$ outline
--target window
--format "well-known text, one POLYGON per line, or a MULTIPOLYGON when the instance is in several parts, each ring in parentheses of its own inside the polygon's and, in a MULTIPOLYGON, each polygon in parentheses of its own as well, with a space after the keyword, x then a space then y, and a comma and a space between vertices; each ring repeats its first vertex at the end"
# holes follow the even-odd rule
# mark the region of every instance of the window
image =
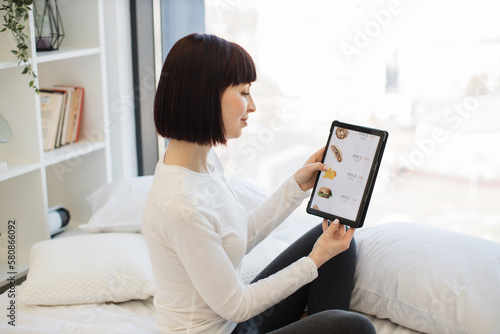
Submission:
POLYGON ((251 117, 242 137, 217 150, 229 174, 251 178, 268 193, 272 191, 301 165, 310 154, 325 144, 330 124, 334 119, 385 129, 391 133, 365 226, 396 220, 435 224, 500 241, 500 212, 497 204, 500 194, 500 29, 497 16, 500 5, 493 1, 405 0, 367 1, 281 1, 205 0, 206 31, 239 43, 254 57, 258 70, 258 81, 251 87, 258 109, 251 117))

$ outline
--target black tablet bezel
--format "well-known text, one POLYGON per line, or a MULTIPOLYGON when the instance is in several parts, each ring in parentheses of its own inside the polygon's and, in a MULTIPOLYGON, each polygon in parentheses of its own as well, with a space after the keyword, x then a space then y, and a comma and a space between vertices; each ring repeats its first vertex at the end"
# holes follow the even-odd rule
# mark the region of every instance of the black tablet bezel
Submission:
POLYGON ((342 122, 335 120, 332 123, 323 156, 321 161, 324 163, 328 150, 327 149, 334 131, 335 127, 343 128, 380 137, 379 141, 370 170, 370 171, 355 221, 344 217, 338 216, 322 211, 314 209, 311 206, 314 197, 317 191, 317 186, 322 173, 323 172, 318 173, 306 210, 307 213, 331 220, 339 219, 340 223, 346 225, 357 228, 359 228, 363 226, 376 179, 388 137, 388 132, 383 130, 366 127, 342 122))

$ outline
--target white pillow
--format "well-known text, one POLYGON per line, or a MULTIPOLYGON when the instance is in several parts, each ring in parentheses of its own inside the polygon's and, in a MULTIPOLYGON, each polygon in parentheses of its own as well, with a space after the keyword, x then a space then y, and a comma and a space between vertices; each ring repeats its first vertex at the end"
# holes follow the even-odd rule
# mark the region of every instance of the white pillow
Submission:
MULTIPOLYGON (((80 225, 79 228, 91 233, 106 232, 127 232, 140 233, 142 216, 150 189, 153 181, 153 176, 142 176, 114 182, 101 187, 87 197, 87 201, 91 204, 92 210, 92 215, 88 223, 80 225)), ((240 177, 228 176, 228 181, 238 198, 243 207, 247 212, 253 209, 267 198, 252 182, 240 177)))
POLYGON ((462 333, 500 333, 500 322, 498 318, 500 311, 500 244, 490 241, 467 235, 422 225, 406 223, 392 223, 358 230, 356 234, 358 253, 355 277, 355 287, 352 294, 351 309, 376 316, 383 319, 387 318, 396 323, 414 330, 431 334, 462 333))
POLYGON ((268 197, 258 188, 258 186, 248 179, 236 176, 227 176, 227 179, 238 199, 238 200, 246 212, 250 212, 265 201, 268 197))
POLYGON ((147 246, 142 235, 129 233, 105 233, 103 234, 89 234, 65 237, 40 242, 31 247, 30 260, 30 267, 26 281, 20 287, 20 302, 31 305, 62 305, 109 302, 121 302, 134 299, 145 299, 155 294, 155 285, 147 246))
POLYGON ((91 233, 104 232, 141 232, 141 221, 146 202, 153 180, 153 176, 143 176, 117 181, 103 186, 98 189, 87 197, 87 201, 92 205, 92 215, 88 223, 78 226, 84 230, 91 233))

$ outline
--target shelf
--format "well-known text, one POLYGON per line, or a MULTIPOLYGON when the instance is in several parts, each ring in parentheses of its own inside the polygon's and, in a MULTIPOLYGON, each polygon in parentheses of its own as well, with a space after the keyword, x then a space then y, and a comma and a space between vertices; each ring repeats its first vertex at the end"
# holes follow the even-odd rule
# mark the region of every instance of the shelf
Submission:
POLYGON ((59 234, 56 235, 52 238, 55 239, 65 237, 75 236, 80 235, 88 234, 90 233, 83 230, 78 227, 83 223, 74 220, 70 220, 70 222, 68 226, 64 231, 59 234))
POLYGON ((92 142, 84 140, 81 140, 76 143, 60 147, 51 151, 44 152, 43 165, 48 166, 52 165, 68 160, 73 159, 98 150, 105 148, 105 142, 92 142))
MULTIPOLYGON (((15 68, 20 67, 18 68, 23 68, 25 63, 26 62, 22 62, 19 66, 19 61, 16 59, 9 58, 5 57, 0 57, 0 70, 4 69, 15 68)), ((31 64, 31 59, 29 61, 31 64)))
POLYGON ((41 167, 40 163, 13 161, 7 161, 8 169, 9 170, 1 171, 0 174, 0 181, 8 180, 8 179, 16 177, 33 171, 40 168, 41 167))
POLYGON ((52 165, 68 160, 72 159, 97 151, 105 148, 105 142, 98 142, 94 143, 86 140, 82 140, 76 143, 60 147, 51 151, 44 152, 44 159, 42 163, 17 161, 7 161, 8 169, 4 171, 0 171, 0 182, 18 176, 25 174, 38 169, 44 166, 46 167, 52 165))
POLYGON ((18 61, 14 60, 8 60, 0 58, 0 70, 3 69, 13 68, 18 67, 18 61))
MULTIPOLYGON (((18 280, 28 272, 30 250, 33 245, 50 238, 48 209, 54 205, 63 205, 71 214, 71 227, 61 234, 65 236, 83 232, 77 225, 88 222, 93 210, 85 198, 100 187, 111 181, 111 165, 110 138, 107 134, 106 122, 109 113, 104 36, 103 0, 73 0, 59 2, 59 9, 64 22, 65 38, 58 51, 42 51, 28 50, 31 55, 29 61, 38 76, 37 84, 38 88, 50 88, 58 84, 84 87, 84 109, 80 124, 80 134, 78 142, 45 152, 43 146, 44 119, 41 111, 40 98, 28 84, 32 78, 28 75, 22 75, 23 63, 19 66, 16 56, 10 52, 13 42, 7 34, 0 33, 0 111, 9 124, 12 131, 12 137, 9 142, 0 144, 0 161, 7 162, 7 170, 0 171, 0 222, 16 219, 16 266, 14 271, 18 280)), ((5 237, 8 231, 8 224, 0 224, 0 291, 9 285, 8 249, 5 237)), ((34 34, 34 17, 30 14, 29 31, 34 34)), ((0 26, 3 20, 0 15, 0 26)))
POLYGON ((91 48, 62 48, 58 50, 52 51, 48 51, 38 52, 36 57, 38 63, 42 63, 74 58, 87 56, 99 54, 101 48, 97 47, 91 48))

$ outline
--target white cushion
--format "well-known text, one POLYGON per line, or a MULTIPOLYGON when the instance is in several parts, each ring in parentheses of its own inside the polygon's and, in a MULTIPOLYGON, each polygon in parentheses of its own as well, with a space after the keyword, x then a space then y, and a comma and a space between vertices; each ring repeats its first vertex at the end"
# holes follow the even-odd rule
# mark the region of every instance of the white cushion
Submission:
POLYGON ((352 294, 351 309, 373 315, 383 319, 387 318, 396 323, 414 330, 431 334, 490 333, 500 333, 500 322, 498 318, 500 311, 500 244, 468 235, 417 224, 403 223, 392 223, 358 230, 355 235, 358 249, 358 256, 355 277, 355 287, 352 294))
POLYGON ((265 201, 268 197, 250 180, 242 177, 234 176, 227 176, 228 181, 236 195, 245 212, 250 212, 265 201))
MULTIPOLYGON (((81 229, 91 233, 108 232, 127 232, 140 233, 142 216, 150 189, 153 181, 153 176, 142 176, 133 178, 121 180, 102 186, 87 197, 87 201, 91 204, 92 210, 92 215, 88 223, 79 225, 81 229)), ((248 213, 267 198, 251 181, 240 177, 228 176, 228 181, 245 209, 248 213)))
POLYGON ((104 234, 90 234, 64 237, 40 242, 31 247, 30 260, 30 267, 27 279, 20 287, 20 293, 19 298, 22 303, 33 305, 60 305, 111 302, 121 302, 134 299, 145 299, 155 294, 155 285, 147 246, 142 235, 129 233, 106 233, 104 234))
POLYGON ((78 226, 84 230, 92 233, 101 232, 141 232, 141 221, 146 202, 153 180, 153 176, 143 176, 117 181, 103 186, 98 189, 87 197, 87 201, 92 205, 92 215, 88 223, 78 226))

